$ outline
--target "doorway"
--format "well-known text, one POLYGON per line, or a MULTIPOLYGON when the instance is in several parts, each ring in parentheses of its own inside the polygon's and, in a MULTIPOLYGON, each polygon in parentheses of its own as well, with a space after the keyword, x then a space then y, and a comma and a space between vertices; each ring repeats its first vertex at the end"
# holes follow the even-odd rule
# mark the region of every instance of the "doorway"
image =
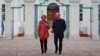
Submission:
POLYGON ((55 15, 58 11, 59 13, 59 6, 55 3, 50 3, 47 8, 47 19, 51 27, 52 25, 53 20, 55 20, 55 15))

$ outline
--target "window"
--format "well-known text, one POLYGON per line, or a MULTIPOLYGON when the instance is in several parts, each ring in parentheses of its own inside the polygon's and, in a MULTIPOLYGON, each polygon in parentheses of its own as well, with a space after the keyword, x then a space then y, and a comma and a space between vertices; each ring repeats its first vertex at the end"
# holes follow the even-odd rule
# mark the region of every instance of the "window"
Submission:
POLYGON ((80 11, 79 18, 80 16, 80 21, 83 21, 83 8, 82 10, 83 5, 80 5, 80 9, 79 13, 80 11))
POLYGON ((99 35, 100 33, 100 4, 98 7, 98 15, 99 27, 99 35))
POLYGON ((4 35, 5 28, 4 30, 5 27, 4 26, 5 21, 4 23, 5 19, 5 4, 2 4, 2 16, 1 27, 1 33, 3 37, 4 35))
POLYGON ((98 20, 100 21, 100 4, 98 7, 98 14, 99 12, 98 17, 99 19, 98 20))
POLYGON ((2 4, 2 20, 5 20, 5 4, 2 4))

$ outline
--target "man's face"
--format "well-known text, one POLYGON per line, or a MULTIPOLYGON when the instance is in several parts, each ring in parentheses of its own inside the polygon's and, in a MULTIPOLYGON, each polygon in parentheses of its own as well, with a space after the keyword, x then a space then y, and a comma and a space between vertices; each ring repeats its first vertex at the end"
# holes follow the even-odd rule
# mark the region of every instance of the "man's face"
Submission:
POLYGON ((60 14, 58 13, 56 13, 56 19, 59 19, 60 18, 60 14))

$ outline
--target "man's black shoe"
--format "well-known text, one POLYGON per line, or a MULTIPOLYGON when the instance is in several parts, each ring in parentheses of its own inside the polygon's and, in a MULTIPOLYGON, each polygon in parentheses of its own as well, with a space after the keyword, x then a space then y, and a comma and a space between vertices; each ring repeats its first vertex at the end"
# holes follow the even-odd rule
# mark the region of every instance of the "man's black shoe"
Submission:
POLYGON ((59 56, 60 55, 63 53, 59 52, 59 56))
POLYGON ((44 54, 44 52, 41 53, 44 54))

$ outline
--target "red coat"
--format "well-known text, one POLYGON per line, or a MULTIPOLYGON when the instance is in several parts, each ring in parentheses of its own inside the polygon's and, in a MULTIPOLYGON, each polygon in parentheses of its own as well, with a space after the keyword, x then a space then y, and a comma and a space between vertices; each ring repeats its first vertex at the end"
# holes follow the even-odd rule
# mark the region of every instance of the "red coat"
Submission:
POLYGON ((49 28, 49 23, 46 21, 41 20, 39 23, 38 30, 38 36, 39 36, 41 40, 47 39, 49 37, 49 33, 48 30, 50 27, 49 28))

